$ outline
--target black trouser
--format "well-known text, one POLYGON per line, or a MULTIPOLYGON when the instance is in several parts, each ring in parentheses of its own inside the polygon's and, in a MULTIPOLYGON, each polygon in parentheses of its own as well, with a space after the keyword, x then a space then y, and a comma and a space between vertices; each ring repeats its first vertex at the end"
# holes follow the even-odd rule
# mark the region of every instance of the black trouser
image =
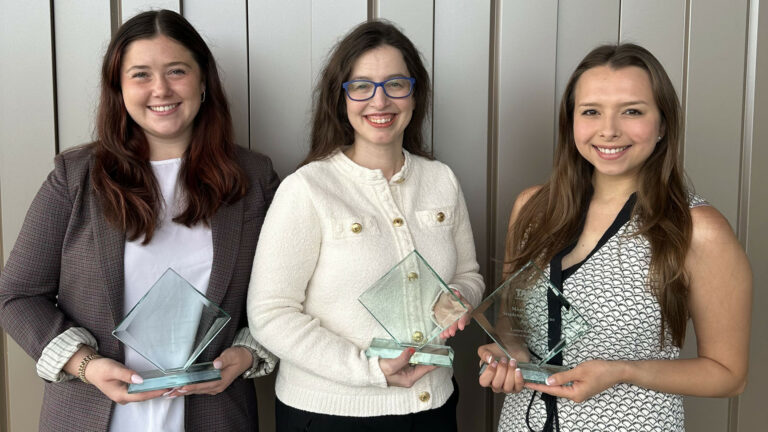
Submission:
POLYGON ((372 417, 349 417, 314 413, 301 410, 288 406, 277 399, 275 407, 276 423, 277 432, 352 432, 356 431, 375 432, 425 432, 429 431, 452 432, 457 432, 456 410, 459 394, 457 383, 453 380, 454 390, 452 394, 443 406, 429 410, 411 414, 401 415, 388 415, 372 417))

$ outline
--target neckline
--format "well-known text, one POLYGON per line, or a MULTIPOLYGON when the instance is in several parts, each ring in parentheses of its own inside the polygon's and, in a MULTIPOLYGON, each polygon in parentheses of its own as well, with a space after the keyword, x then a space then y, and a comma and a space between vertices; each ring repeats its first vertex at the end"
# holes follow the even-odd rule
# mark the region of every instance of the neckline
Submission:
POLYGON ((411 156, 407 150, 403 149, 404 160, 403 165, 400 170, 393 175, 388 182, 380 169, 369 169, 357 164, 349 158, 340 147, 331 158, 341 170, 351 177, 357 180, 368 183, 377 183, 384 182, 392 184, 398 184, 408 177, 412 163, 411 156))
POLYGON ((583 217, 579 233, 573 243, 559 252, 553 259, 551 265, 556 262, 557 267, 562 274, 561 281, 564 281, 573 274, 614 236, 616 235, 621 228, 629 221, 637 199, 636 193, 632 193, 616 216, 614 220, 601 237, 595 246, 583 260, 565 269, 562 269, 562 259, 576 247, 580 235, 583 230, 586 219, 586 213, 583 217))

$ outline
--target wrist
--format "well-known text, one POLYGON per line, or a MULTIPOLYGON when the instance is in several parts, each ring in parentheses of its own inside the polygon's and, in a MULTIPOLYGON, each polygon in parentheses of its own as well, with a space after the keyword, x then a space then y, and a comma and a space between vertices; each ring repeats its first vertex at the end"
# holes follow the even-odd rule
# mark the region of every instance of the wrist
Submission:
POLYGON ((83 357, 78 366, 78 371, 77 375, 79 379, 83 382, 87 384, 91 384, 86 378, 86 370, 91 361, 98 359, 103 357, 95 352, 93 352, 83 357))
POLYGON ((626 383, 631 384, 633 380, 635 366, 635 362, 626 360, 618 360, 613 362, 616 366, 616 382, 613 384, 626 383))

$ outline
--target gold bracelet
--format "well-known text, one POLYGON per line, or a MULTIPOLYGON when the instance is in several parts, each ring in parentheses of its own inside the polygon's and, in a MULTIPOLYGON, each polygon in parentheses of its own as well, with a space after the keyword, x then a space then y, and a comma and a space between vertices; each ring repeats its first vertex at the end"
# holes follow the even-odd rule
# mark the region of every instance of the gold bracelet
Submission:
POLYGON ((78 376, 81 381, 87 384, 91 383, 86 379, 85 375, 85 371, 87 366, 89 362, 95 359, 102 358, 102 356, 97 353, 92 353, 83 358, 79 365, 78 370, 78 376))

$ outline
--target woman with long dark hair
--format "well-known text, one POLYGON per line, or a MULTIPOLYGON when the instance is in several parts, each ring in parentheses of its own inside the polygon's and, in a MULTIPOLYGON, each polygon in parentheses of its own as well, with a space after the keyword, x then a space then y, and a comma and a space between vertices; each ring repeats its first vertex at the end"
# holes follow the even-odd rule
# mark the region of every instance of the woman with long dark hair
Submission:
MULTIPOLYGON (((456 406, 458 395, 451 378, 451 369, 407 365, 413 350, 404 350, 398 359, 366 358, 365 350, 373 337, 386 337, 386 332, 358 301, 359 295, 416 248, 446 282, 474 306, 483 292, 465 201, 455 175, 447 166, 430 158, 422 133, 429 106, 430 80, 414 45, 393 25, 379 21, 360 24, 341 40, 332 52, 317 86, 309 154, 299 169, 284 180, 267 215, 255 259, 248 299, 248 317, 255 338, 282 359, 276 385, 276 418, 279 431, 406 430, 456 430, 456 406)), ((442 334, 450 337, 466 323, 466 317, 442 334)))
MULTIPOLYGON (((547 270, 551 280, 592 325, 591 330, 579 340, 571 341, 557 361, 573 369, 552 375, 545 384, 524 383, 514 359, 502 362, 495 359, 502 357, 494 344, 479 347, 480 360, 491 364, 479 378, 481 384, 507 394, 498 430, 652 430, 675 431, 684 429, 682 396, 729 397, 740 393, 746 384, 752 275, 746 256, 723 215, 687 188, 681 162, 682 117, 677 95, 664 69, 650 52, 634 44, 598 46, 581 61, 569 80, 560 105, 559 132, 553 171, 547 183, 522 191, 512 210, 507 238, 505 274, 510 274, 532 260, 547 270), (698 357, 690 359, 678 359, 689 317, 693 322, 697 337, 698 357)), ((544 342, 558 318, 552 316, 540 337, 544 342)))
POLYGON ((231 117, 212 54, 196 30, 178 13, 163 10, 142 13, 125 22, 112 38, 103 61, 96 142, 57 155, 55 166, 33 201, 17 241, 0 278, 0 324, 37 362, 37 372, 47 382, 39 429, 54 431, 211 431, 258 430, 255 390, 249 378, 270 372, 277 360, 251 338, 246 324, 245 301, 251 262, 262 222, 279 182, 268 158, 234 145, 231 117), (157 369, 110 333, 168 267, 173 269, 228 313, 233 319, 201 354, 198 361, 211 361, 221 372, 222 380, 128 395, 127 385, 144 381, 139 371, 157 369))

